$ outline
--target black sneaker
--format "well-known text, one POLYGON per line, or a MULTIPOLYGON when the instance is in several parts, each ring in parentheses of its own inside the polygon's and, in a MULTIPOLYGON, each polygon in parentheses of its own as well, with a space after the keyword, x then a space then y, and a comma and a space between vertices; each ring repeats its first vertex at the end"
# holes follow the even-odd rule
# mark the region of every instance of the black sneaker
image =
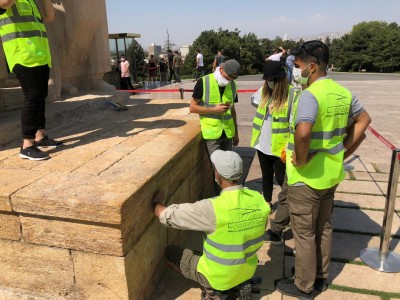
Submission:
POLYGON ((270 242, 272 245, 276 245, 279 246, 283 244, 283 240, 280 234, 279 234, 275 232, 270 229, 269 228, 266 232, 266 242, 270 242))
POLYGON ((45 136, 39 141, 35 142, 36 147, 40 149, 43 148, 55 148, 59 147, 63 145, 63 142, 59 141, 57 141, 48 137, 49 136, 45 136))
POLYGON ((314 283, 314 289, 319 292, 323 292, 327 290, 327 286, 326 279, 324 278, 317 278, 314 283))
POLYGON ((277 290, 281 292, 282 294, 298 298, 298 299, 303 300, 314 299, 312 292, 308 293, 306 293, 298 289, 296 285, 294 283, 294 279, 292 278, 290 279, 283 279, 279 281, 278 281, 276 286, 277 290))
POLYGON ((27 159, 36 161, 48 159, 51 157, 49 155, 43 152, 34 145, 23 149, 21 148, 19 156, 24 159, 27 159))

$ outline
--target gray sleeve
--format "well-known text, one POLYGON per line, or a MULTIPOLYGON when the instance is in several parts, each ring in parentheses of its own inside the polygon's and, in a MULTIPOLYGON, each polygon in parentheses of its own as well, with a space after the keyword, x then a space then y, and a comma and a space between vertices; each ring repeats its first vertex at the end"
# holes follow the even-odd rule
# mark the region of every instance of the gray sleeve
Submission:
POLYGON ((295 126, 300 123, 305 122, 309 123, 314 124, 318 113, 318 103, 314 96, 308 91, 306 90, 301 93, 301 94, 298 101, 299 101, 297 108, 295 124, 295 126))
POLYGON ((361 103, 358 101, 357 97, 353 95, 349 113, 349 118, 352 118, 356 116, 365 110, 361 103))
POLYGON ((177 229, 191 230, 198 231, 202 231, 208 233, 214 233, 216 226, 216 221, 214 209, 212 204, 210 200, 206 199, 194 203, 174 204, 167 207, 161 214, 159 218, 161 223, 166 226, 177 229))

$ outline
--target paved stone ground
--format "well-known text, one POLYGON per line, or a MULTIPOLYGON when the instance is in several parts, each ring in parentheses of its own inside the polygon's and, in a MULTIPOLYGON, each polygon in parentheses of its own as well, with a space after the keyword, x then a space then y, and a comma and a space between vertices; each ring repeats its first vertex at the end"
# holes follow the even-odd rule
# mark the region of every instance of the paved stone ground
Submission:
MULTIPOLYGON (((382 273, 367 266, 359 259, 359 251, 364 248, 374 247, 379 248, 381 230, 390 163, 391 151, 380 141, 368 131, 367 138, 354 155, 346 161, 352 171, 347 172, 345 181, 340 184, 336 194, 333 216, 334 235, 333 240, 333 252, 330 269, 329 286, 328 291, 316 296, 317 299, 347 299, 364 300, 395 299, 400 298, 400 273, 382 273)), ((372 117, 372 127, 396 146, 400 146, 400 132, 398 128, 400 105, 395 96, 400 90, 400 85, 394 81, 381 81, 379 86, 374 85, 374 89, 369 89, 373 82, 348 81, 341 83, 350 89, 358 97, 372 117)), ((281 294, 275 290, 274 281, 284 276, 289 277, 294 263, 292 252, 294 244, 290 228, 285 234, 285 245, 275 247, 266 242, 258 252, 259 264, 256 275, 262 277, 263 281, 258 287, 261 292, 253 295, 252 299, 295 299, 281 294)), ((255 152, 248 148, 250 142, 252 121, 255 110, 250 104, 250 94, 240 94, 237 107, 240 143, 236 149, 244 158, 246 163, 251 163, 244 185, 257 190, 261 190, 261 172, 257 157, 253 159, 255 152)), ((185 300, 200 299, 200 290, 198 285, 169 270, 150 299, 176 299, 185 300)), ((390 244, 390 249, 400 254, 400 200, 398 198, 392 228, 393 237, 390 244)), ((193 231, 184 245, 201 251, 201 235, 193 231)), ((263 83, 259 82, 239 81, 239 89, 256 89, 263 83)), ((280 187, 274 186, 274 198, 276 202, 280 187)), ((187 90, 193 87, 193 83, 185 83, 181 86, 187 90)), ((190 92, 185 92, 185 99, 190 97, 190 92)), ((400 188, 396 194, 400 196, 400 188)))

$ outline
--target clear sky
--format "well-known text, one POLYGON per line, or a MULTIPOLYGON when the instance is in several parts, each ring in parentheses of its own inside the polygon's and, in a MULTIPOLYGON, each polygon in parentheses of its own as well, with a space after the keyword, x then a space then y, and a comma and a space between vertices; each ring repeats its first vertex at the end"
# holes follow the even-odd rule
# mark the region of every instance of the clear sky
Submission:
POLYGON ((133 0, 106 0, 109 33, 125 32, 141 34, 141 38, 136 40, 146 49, 152 43, 163 46, 167 37, 167 28, 169 32, 171 42, 179 46, 191 44, 199 35, 202 31, 220 28, 230 30, 239 29, 242 34, 253 33, 259 38, 266 38, 273 39, 277 36, 284 37, 285 33, 289 39, 322 33, 351 31, 352 26, 363 21, 374 21, 372 20, 400 23, 400 0, 287 0, 281 1, 259 0, 204 0, 200 1, 166 0, 162 1, 158 0, 145 1, 133 0))

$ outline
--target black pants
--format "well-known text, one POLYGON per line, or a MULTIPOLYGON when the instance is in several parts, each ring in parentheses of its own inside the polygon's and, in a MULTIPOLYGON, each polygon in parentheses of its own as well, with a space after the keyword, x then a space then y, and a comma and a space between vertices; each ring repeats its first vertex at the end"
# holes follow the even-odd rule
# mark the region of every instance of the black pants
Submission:
POLYGON ((25 97, 25 100, 22 107, 21 116, 21 121, 22 135, 24 139, 34 139, 38 129, 45 129, 46 118, 45 117, 45 100, 48 94, 49 67, 48 65, 33 67, 26 67, 18 64, 12 69, 19 81, 25 97))
POLYGON ((169 66, 169 77, 168 81, 171 81, 172 79, 173 76, 175 80, 176 79, 174 70, 173 66, 169 66))
POLYGON ((279 185, 282 186, 284 180, 285 172, 286 167, 279 157, 274 156, 265 154, 258 150, 257 151, 261 169, 262 173, 262 183, 263 195, 266 201, 272 201, 273 181, 273 176, 275 172, 275 177, 279 185))
POLYGON ((134 89, 130 79, 130 77, 122 77, 120 81, 120 86, 122 90, 132 90, 134 89))

